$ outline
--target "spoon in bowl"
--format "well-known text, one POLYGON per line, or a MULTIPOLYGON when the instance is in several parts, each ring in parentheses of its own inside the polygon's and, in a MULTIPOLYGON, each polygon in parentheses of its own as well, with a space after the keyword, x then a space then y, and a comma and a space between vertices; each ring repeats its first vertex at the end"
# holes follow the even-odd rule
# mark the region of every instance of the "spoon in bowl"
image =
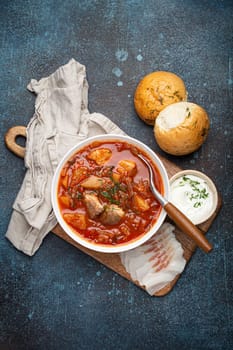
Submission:
POLYGON ((182 231, 195 241, 195 242, 201 249, 207 253, 211 251, 213 247, 200 230, 175 206, 170 202, 159 192, 155 186, 154 181, 154 173, 151 165, 147 159, 141 154, 137 152, 137 156, 146 164, 149 171, 150 188, 152 192, 156 198, 165 210, 170 218, 182 231))

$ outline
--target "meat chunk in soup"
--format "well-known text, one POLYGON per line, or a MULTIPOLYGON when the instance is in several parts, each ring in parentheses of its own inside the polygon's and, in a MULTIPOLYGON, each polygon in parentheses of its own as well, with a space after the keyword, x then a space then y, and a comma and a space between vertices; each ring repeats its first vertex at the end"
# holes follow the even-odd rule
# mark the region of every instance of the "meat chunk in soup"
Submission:
POLYGON ((104 210, 100 217, 101 222, 106 225, 114 225, 119 223, 122 218, 123 218, 125 213, 118 205, 112 204, 111 205, 107 205, 104 210))
POLYGON ((98 165, 102 165, 104 164, 111 158, 112 152, 110 149, 106 148, 100 148, 95 150, 94 150, 89 153, 87 157, 87 158, 95 161, 98 165))
POLYGON ((95 194, 85 194, 84 197, 84 202, 86 206, 88 214, 91 219, 93 219, 100 215, 103 212, 104 208, 104 207, 100 202, 98 198, 95 194))

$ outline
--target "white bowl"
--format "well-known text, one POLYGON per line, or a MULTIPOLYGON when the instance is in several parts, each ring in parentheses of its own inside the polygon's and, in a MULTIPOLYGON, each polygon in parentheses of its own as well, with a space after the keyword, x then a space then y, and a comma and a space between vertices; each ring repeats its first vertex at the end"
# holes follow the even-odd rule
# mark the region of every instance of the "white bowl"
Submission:
POLYGON ((124 243, 113 245, 106 245, 92 242, 84 238, 80 235, 74 232, 68 224, 66 223, 61 214, 57 198, 57 190, 60 173, 65 163, 79 150, 95 141, 124 141, 136 147, 149 157, 156 166, 160 173, 163 184, 164 191, 163 195, 167 198, 169 197, 169 181, 166 169, 157 155, 147 146, 141 142, 133 138, 126 136, 111 134, 106 135, 100 135, 89 138, 81 142, 76 145, 66 153, 60 162, 55 172, 52 183, 51 196, 53 209, 58 222, 65 232, 77 243, 89 249, 100 252, 107 253, 117 253, 129 250, 137 247, 144 243, 156 233, 164 221, 166 216, 166 211, 162 208, 157 220, 151 228, 137 239, 124 243))
MULTIPOLYGON (((213 215, 216 210, 218 202, 218 195, 217 190, 214 183, 208 176, 201 172, 196 170, 192 170, 186 169, 188 170, 183 170, 177 173, 170 178, 170 201, 175 205, 196 225, 203 223, 207 220, 213 215), (179 181, 181 181, 184 176, 188 177, 189 176, 194 176, 196 180, 203 181, 203 185, 206 187, 208 195, 207 200, 208 198, 208 205, 201 206, 195 210, 195 209, 190 210, 189 204, 185 204, 181 201, 178 201, 179 197, 177 191, 173 197, 173 185, 179 181)), ((187 194, 188 196, 188 191, 187 194)))

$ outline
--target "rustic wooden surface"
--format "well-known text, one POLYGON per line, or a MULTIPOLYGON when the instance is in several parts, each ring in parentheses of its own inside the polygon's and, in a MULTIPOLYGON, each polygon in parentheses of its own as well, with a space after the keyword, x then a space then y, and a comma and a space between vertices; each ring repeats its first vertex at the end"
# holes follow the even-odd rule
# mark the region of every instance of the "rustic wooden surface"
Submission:
MULTIPOLYGON (((96 252, 86 248, 79 244, 69 237, 61 227, 58 223, 52 231, 55 234, 61 238, 98 261, 115 272, 126 278, 141 287, 137 281, 132 281, 131 276, 127 272, 121 262, 120 255, 118 254, 107 254, 96 252)), ((25 153, 25 149, 17 144, 17 137, 20 136, 26 137, 26 127, 20 126, 14 126, 8 130, 5 136, 5 142, 9 150, 10 150, 19 157, 23 158, 25 153)), ((177 238, 181 244, 184 250, 184 256, 187 262, 188 263, 196 249, 196 245, 194 241, 186 235, 178 228, 176 226, 175 233, 177 238)), ((167 171, 169 179, 178 172, 182 170, 173 163, 160 155, 160 159, 161 159, 167 171)), ((218 204, 216 209, 213 215, 205 222, 199 225, 199 227, 203 233, 206 233, 208 230, 219 211, 221 207, 221 199, 218 195, 218 204)), ((174 280, 169 283, 159 291, 155 293, 155 296, 164 296, 172 290, 176 283, 180 275, 177 275, 174 280)))

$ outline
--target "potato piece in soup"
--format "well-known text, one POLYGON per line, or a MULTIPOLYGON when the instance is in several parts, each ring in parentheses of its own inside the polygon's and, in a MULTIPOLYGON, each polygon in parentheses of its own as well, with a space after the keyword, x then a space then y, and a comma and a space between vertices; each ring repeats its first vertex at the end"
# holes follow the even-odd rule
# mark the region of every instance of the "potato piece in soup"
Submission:
POLYGON ((131 160, 120 160, 122 161, 118 161, 120 162, 118 163, 120 167, 124 169, 124 171, 126 171, 129 177, 130 175, 131 177, 135 175, 137 171, 137 167, 135 162, 131 160))
POLYGON ((110 149, 106 148, 99 148, 101 149, 97 149, 90 152, 87 157, 88 157, 88 159, 94 160, 98 165, 102 165, 106 163, 111 157, 112 153, 110 149))

